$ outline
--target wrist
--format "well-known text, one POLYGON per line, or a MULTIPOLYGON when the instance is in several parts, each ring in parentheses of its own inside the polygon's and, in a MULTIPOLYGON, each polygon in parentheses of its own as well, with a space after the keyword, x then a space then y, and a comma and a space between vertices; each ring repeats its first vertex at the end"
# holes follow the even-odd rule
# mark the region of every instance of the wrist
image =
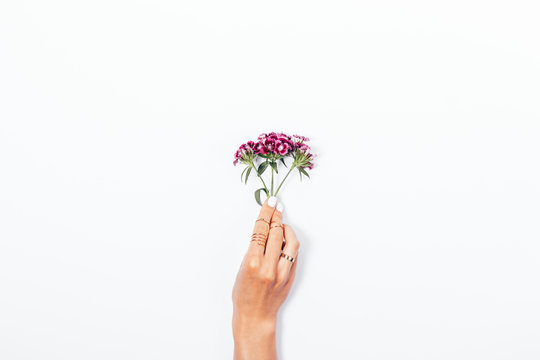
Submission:
POLYGON ((272 317, 264 318, 243 316, 235 313, 233 316, 233 334, 236 341, 240 341, 246 338, 261 338, 271 336, 275 336, 276 328, 276 318, 272 317))
POLYGON ((265 319, 244 317, 234 313, 233 320, 233 333, 235 346, 234 355, 234 360, 250 360, 254 359, 261 360, 274 360, 277 358, 276 351, 276 323, 275 318, 271 318, 265 319))

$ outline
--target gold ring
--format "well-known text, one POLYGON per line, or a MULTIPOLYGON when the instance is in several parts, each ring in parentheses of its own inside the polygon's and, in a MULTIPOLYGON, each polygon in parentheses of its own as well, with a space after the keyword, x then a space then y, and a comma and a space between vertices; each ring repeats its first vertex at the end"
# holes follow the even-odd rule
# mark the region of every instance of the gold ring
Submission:
POLYGON ((267 220, 263 218, 260 218, 256 220, 256 222, 259 221, 263 221, 269 225, 270 227, 270 222, 267 220))
POLYGON ((255 241, 258 245, 265 247, 266 245, 267 239, 267 235, 263 233, 253 233, 251 239, 252 237, 251 241, 255 241))
POLYGON ((295 258, 288 255, 284 253, 282 253, 281 256, 282 257, 291 262, 292 264, 293 262, 294 264, 295 258))

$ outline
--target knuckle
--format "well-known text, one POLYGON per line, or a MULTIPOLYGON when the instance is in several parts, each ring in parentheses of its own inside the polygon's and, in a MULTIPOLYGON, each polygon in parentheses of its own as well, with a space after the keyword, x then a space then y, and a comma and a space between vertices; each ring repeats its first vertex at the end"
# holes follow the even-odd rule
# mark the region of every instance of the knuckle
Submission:
POLYGON ((265 269, 260 272, 260 280, 265 283, 273 283, 276 279, 276 274, 274 270, 270 269, 265 269))
POLYGON ((272 226, 270 230, 270 234, 276 235, 283 234, 283 231, 280 226, 274 226, 276 225, 272 226))
POLYGON ((260 265, 260 260, 254 257, 249 259, 248 258, 246 265, 248 270, 253 271, 258 270, 260 265))
POLYGON ((300 245, 299 241, 296 239, 291 239, 293 240, 289 240, 288 243, 289 246, 292 250, 297 251, 299 249, 300 245))
POLYGON ((276 283, 279 285, 283 285, 286 281, 287 280, 285 275, 283 274, 278 274, 276 278, 276 283))

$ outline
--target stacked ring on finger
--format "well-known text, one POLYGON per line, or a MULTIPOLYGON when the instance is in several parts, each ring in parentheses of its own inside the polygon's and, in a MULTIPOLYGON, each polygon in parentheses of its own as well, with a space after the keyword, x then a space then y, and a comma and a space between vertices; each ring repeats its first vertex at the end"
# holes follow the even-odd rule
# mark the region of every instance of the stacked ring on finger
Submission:
POLYGON ((260 245, 264 247, 266 246, 267 238, 267 234, 261 233, 253 233, 251 239, 251 241, 255 241, 258 245, 260 245))

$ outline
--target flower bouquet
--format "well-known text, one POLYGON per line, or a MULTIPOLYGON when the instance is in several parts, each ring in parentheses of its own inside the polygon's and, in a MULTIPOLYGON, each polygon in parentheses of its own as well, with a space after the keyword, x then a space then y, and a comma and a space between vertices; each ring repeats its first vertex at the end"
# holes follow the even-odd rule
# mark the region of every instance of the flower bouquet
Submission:
POLYGON ((284 182, 293 170, 297 168, 301 181, 303 175, 309 177, 307 170, 312 170, 313 166, 313 160, 315 156, 311 152, 310 146, 306 144, 309 140, 307 137, 296 135, 291 136, 283 133, 270 132, 261 134, 256 142, 250 141, 240 146, 235 155, 234 165, 240 163, 246 166, 241 175, 241 181, 247 184, 248 179, 253 170, 262 183, 263 187, 256 190, 254 194, 258 204, 262 206, 261 195, 262 190, 268 196, 276 196, 279 192, 284 182), (274 188, 274 179, 277 177, 280 164, 289 169, 286 174, 278 185, 274 188), (262 176, 269 167, 272 174, 269 187, 262 176), (290 158, 292 160, 288 166, 285 160, 290 158))

